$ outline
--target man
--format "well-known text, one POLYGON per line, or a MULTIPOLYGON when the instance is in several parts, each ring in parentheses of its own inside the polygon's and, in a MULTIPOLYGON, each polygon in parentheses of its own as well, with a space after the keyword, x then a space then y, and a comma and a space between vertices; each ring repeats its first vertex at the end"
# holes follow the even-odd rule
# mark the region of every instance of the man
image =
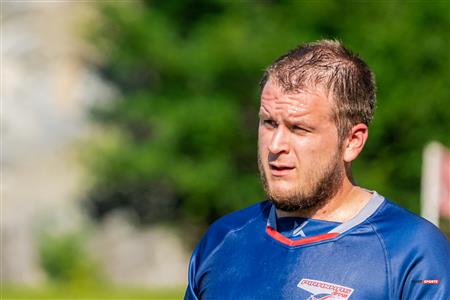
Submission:
POLYGON ((266 70, 262 82, 258 144, 258 162, 262 183, 269 200, 223 217, 212 225, 193 253, 189 268, 189 284, 184 299, 449 299, 450 246, 446 237, 430 223, 394 204, 375 192, 358 187, 351 178, 351 163, 362 150, 368 137, 368 129, 375 107, 375 87, 373 75, 366 64, 338 42, 324 40, 301 46, 280 57, 266 70))

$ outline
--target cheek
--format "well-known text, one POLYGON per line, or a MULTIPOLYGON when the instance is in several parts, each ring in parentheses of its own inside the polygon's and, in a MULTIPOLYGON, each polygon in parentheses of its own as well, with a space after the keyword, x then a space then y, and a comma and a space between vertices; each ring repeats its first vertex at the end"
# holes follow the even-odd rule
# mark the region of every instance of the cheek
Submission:
POLYGON ((258 147, 260 152, 265 151, 267 151, 268 146, 271 140, 271 136, 269 131, 267 131, 264 127, 260 126, 258 130, 258 147))
POLYGON ((330 156, 335 155, 335 150, 337 147, 337 141, 332 137, 316 137, 311 136, 309 137, 303 137, 296 140, 294 144, 296 155, 298 160, 305 163, 318 164, 328 161, 330 156))
POLYGON ((312 136, 310 137, 302 137, 296 138, 293 144, 293 146, 297 155, 300 159, 303 157, 308 157, 316 155, 322 150, 321 145, 318 138, 312 136))

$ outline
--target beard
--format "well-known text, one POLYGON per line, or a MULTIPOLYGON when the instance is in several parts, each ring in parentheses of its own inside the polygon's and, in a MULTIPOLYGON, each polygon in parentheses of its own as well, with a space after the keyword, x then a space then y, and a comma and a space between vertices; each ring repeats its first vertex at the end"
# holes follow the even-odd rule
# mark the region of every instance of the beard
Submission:
POLYGON ((262 184, 269 201, 273 203, 277 209, 287 212, 292 212, 304 210, 311 210, 320 208, 337 193, 344 177, 344 172, 339 166, 340 159, 337 151, 330 161, 324 168, 312 170, 308 179, 303 178, 303 181, 306 182, 306 186, 296 186, 292 191, 278 192, 271 190, 262 162, 261 156, 258 150, 258 167, 262 184))

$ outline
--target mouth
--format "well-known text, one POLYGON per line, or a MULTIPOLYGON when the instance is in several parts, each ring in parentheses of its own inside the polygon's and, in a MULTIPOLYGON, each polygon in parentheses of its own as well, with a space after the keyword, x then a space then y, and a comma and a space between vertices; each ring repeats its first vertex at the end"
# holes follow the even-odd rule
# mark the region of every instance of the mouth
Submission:
POLYGON ((280 177, 288 175, 295 167, 288 165, 278 164, 274 163, 270 163, 269 165, 270 169, 272 175, 276 177, 280 177))

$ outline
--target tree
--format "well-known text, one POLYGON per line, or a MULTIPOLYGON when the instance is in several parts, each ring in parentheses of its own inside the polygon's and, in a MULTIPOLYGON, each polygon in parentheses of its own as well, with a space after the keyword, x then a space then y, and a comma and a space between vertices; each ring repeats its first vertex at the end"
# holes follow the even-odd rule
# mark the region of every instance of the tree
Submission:
POLYGON ((418 212, 419 202, 421 151, 426 142, 436 139, 450 146, 449 65, 449 3, 436 1, 405 3, 400 1, 352 3, 344 1, 291 2, 285 1, 157 1, 106 3, 101 5, 101 19, 92 36, 105 61, 100 67, 102 74, 121 89, 121 98, 106 107, 96 108, 92 116, 105 126, 105 137, 96 144, 89 165, 96 179, 87 200, 92 214, 99 218, 115 208, 127 208, 134 212, 141 222, 162 221, 174 215, 178 218, 188 217, 207 224, 221 215, 263 199, 257 172, 256 148, 257 115, 259 100, 259 80, 265 67, 281 54, 301 43, 324 38, 338 38, 356 52, 360 53, 376 74, 379 106, 366 148, 354 166, 355 179, 362 185, 375 189, 409 209, 418 212))

